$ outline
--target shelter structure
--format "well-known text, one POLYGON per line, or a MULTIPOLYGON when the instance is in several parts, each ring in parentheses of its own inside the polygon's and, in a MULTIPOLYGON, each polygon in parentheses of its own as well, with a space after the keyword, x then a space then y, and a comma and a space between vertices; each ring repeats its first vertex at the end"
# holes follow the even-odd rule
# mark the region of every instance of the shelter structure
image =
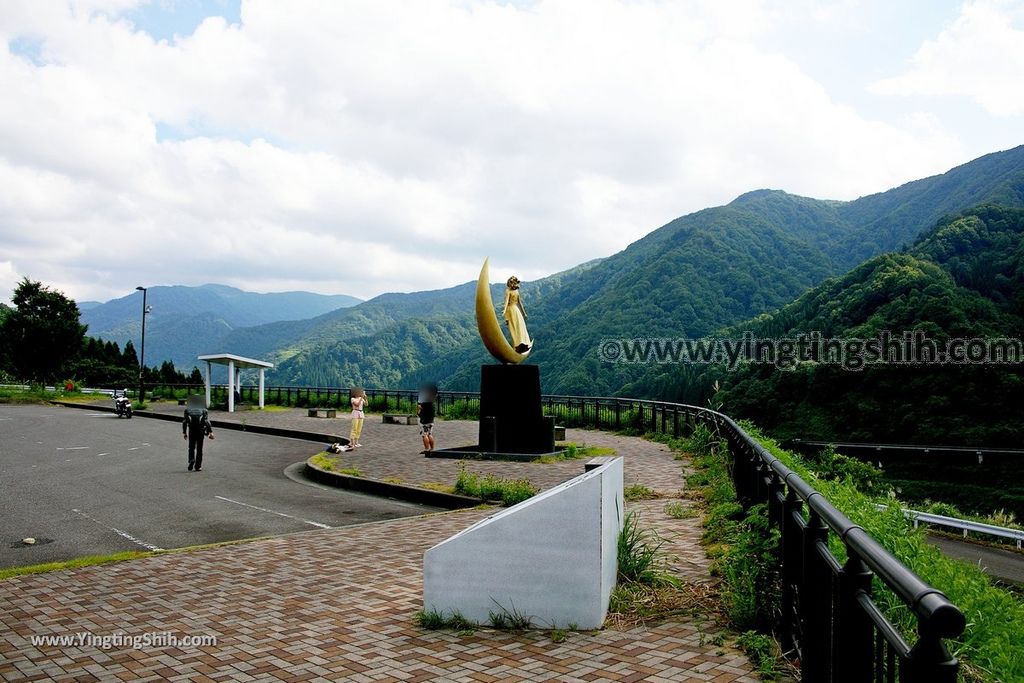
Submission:
POLYGON ((258 369, 259 409, 263 408, 265 404, 265 371, 274 367, 272 363, 243 357, 231 354, 212 354, 198 356, 198 360, 206 362, 205 377, 205 397, 207 409, 211 403, 211 373, 213 364, 226 365, 228 369, 228 412, 234 412, 235 406, 235 392, 241 392, 241 369, 258 369))

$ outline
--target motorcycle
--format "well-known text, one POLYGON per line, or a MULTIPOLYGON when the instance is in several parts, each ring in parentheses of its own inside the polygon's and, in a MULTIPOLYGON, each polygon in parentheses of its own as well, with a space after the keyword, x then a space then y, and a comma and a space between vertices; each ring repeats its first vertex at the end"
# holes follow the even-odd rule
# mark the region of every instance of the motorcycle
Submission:
POLYGON ((113 397, 115 406, 115 414, 119 417, 125 417, 129 419, 132 417, 132 402, 127 396, 127 390, 124 390, 119 396, 115 390, 113 397))

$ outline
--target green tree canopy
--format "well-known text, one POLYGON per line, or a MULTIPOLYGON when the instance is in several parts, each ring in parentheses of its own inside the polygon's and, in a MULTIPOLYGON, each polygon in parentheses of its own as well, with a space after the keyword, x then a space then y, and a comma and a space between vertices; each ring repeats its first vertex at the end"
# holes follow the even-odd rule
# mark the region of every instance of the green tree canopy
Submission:
POLYGON ((78 306, 61 292, 25 278, 16 287, 13 299, 14 309, 6 315, 1 324, 0 335, 5 341, 6 353, 13 374, 22 379, 37 381, 55 381, 60 370, 77 355, 82 347, 86 326, 80 323, 78 306))

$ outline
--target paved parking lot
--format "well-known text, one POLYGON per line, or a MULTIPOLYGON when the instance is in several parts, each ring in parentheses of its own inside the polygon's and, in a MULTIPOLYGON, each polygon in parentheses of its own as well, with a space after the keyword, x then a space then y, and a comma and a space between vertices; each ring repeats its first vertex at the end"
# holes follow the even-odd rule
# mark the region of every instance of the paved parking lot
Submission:
POLYGON ((140 418, 120 419, 109 413, 56 407, 0 405, 0 568, 129 550, 162 549, 345 525, 422 514, 431 508, 308 484, 287 469, 322 449, 323 444, 219 429, 214 441, 207 441, 203 473, 187 472, 186 444, 177 423, 140 418), (28 547, 18 543, 23 537, 36 537, 41 543, 28 547))

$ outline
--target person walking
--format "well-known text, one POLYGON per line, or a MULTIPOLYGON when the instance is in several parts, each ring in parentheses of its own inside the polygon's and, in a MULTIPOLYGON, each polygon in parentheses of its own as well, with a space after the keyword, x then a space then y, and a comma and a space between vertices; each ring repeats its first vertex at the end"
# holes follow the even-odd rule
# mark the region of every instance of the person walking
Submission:
POLYGON ((205 438, 214 439, 212 426, 209 420, 208 412, 205 406, 205 400, 200 396, 194 396, 189 398, 189 404, 185 411, 182 426, 184 439, 188 440, 188 471, 202 471, 203 447, 205 438))
POLYGON ((348 447, 348 451, 361 447, 360 441, 363 425, 365 418, 365 409, 367 402, 364 389, 355 389, 350 400, 352 411, 352 422, 348 447))
POLYGON ((432 384, 421 388, 418 398, 417 410, 420 426, 420 434, 423 442, 424 454, 432 452, 435 447, 435 441, 433 433, 435 417, 435 408, 434 403, 437 393, 437 386, 432 384))

